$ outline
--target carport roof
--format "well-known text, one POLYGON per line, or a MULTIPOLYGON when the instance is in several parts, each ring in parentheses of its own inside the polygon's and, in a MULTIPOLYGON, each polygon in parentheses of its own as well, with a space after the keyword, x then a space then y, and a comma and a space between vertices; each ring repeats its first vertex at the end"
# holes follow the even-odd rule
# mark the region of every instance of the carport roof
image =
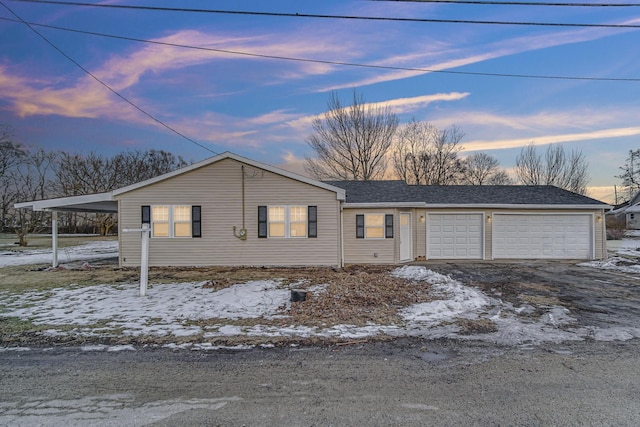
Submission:
POLYGON ((427 206, 486 206, 531 205, 542 206, 547 205, 555 207, 565 206, 607 208, 611 206, 597 200, 553 186, 488 185, 484 186, 462 185, 435 186, 431 185, 409 185, 402 181, 329 181, 328 184, 346 189, 346 204, 377 204, 427 206))
POLYGON ((87 195, 66 197, 53 199, 16 203, 14 208, 27 208, 36 211, 41 211, 45 210, 52 211, 81 212, 106 213, 118 213, 118 205, 114 197, 112 192, 87 195))

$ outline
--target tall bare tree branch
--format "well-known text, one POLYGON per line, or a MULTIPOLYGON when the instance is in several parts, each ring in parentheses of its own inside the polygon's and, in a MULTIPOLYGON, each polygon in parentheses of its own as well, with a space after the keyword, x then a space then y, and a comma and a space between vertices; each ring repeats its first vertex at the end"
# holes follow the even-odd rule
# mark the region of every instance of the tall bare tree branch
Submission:
POLYGON ((313 121, 313 133, 307 140, 308 145, 314 150, 315 157, 306 157, 305 170, 317 179, 370 180, 382 178, 387 168, 386 157, 398 125, 398 119, 389 107, 366 105, 363 96, 353 92, 353 103, 349 106, 343 106, 336 94, 332 93, 327 104, 328 109, 324 116, 313 121))

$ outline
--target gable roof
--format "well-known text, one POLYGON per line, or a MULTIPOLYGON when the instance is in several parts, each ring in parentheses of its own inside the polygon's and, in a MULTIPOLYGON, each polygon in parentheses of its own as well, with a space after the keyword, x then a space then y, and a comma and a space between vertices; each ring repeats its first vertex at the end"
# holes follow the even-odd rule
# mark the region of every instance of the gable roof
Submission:
POLYGON ((515 206, 534 207, 609 208, 609 205, 594 199, 553 186, 524 186, 514 185, 484 186, 462 185, 441 186, 421 185, 409 185, 402 181, 327 181, 332 185, 346 190, 346 205, 378 205, 423 207, 511 207, 515 206))
POLYGON ((221 161, 226 159, 230 159, 292 179, 301 182, 330 191, 335 192, 338 200, 345 200, 345 193, 344 189, 330 185, 332 184, 319 181, 300 175, 269 165, 234 154, 230 152, 223 153, 165 174, 112 191, 113 197, 154 184, 183 174, 221 161))
POLYGON ((102 193, 23 202, 14 204, 14 208, 26 208, 38 211, 40 210, 84 212, 118 213, 118 206, 116 196, 175 177, 199 168, 207 166, 226 159, 230 159, 298 181, 336 193, 337 200, 345 201, 345 190, 319 181, 237 155, 229 152, 221 154, 201 161, 162 175, 108 192, 102 193))

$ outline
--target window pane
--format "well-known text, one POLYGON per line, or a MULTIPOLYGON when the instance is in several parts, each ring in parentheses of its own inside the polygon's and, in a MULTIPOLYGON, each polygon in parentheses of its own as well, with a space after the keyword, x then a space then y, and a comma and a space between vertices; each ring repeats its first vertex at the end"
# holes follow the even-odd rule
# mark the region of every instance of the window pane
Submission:
POLYGON ((166 221, 165 223, 154 223, 153 226, 153 236, 156 237, 168 237, 169 235, 169 225, 166 221))
POLYGON ((285 237, 285 227, 284 223, 270 223, 269 226, 269 237, 285 237))
POLYGON ((173 220, 177 222, 191 221, 191 207, 189 206, 176 206, 172 209, 174 209, 174 216, 173 220))
POLYGON ((298 223, 291 223, 290 226, 290 237, 306 237, 306 229, 307 225, 306 222, 302 222, 298 223))
POLYGON ((191 237, 191 223, 187 222, 182 222, 184 223, 175 223, 174 228, 174 236, 177 237, 191 237))
POLYGON ((378 226, 382 227, 384 224, 384 215, 382 214, 375 214, 373 215, 366 215, 366 226, 369 227, 378 226))
POLYGON ((285 211, 284 207, 269 207, 269 212, 268 214, 269 218, 269 222, 284 222, 285 218, 285 211))
POLYGON ((382 227, 366 227, 366 238, 384 238, 384 228, 382 227))
POLYGON ((306 223, 307 217, 307 207, 305 206, 294 206, 290 207, 290 221, 293 222, 300 222, 305 221, 306 223))
POLYGON ((384 214, 369 214, 365 216, 365 238, 384 238, 384 214))
POLYGON ((169 210, 168 206, 153 206, 152 209, 152 220, 153 222, 160 221, 168 221, 169 217, 169 210))

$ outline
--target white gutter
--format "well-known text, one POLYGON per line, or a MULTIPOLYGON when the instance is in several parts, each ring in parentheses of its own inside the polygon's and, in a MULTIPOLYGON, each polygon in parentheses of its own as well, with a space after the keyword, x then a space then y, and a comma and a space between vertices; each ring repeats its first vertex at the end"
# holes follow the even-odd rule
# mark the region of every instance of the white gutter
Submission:
POLYGON ((545 204, 445 204, 443 203, 437 204, 402 202, 395 203, 345 203, 343 208, 412 208, 443 209, 447 208, 458 209, 467 208, 500 209, 583 209, 587 210, 598 209, 610 209, 611 205, 567 205, 545 204))

